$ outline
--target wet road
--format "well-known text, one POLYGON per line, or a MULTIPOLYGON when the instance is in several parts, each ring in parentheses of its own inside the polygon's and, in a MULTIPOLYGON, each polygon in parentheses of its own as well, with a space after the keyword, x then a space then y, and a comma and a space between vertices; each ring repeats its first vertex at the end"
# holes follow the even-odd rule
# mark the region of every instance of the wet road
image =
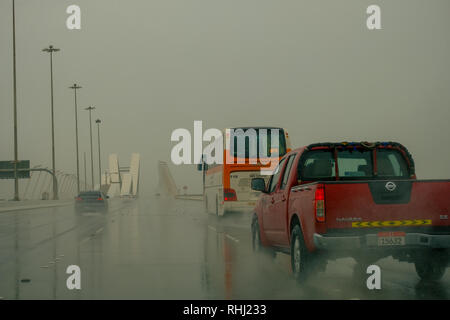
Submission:
POLYGON ((185 200, 168 201, 163 199, 152 199, 126 200, 114 199, 110 201, 110 208, 107 214, 93 212, 76 215, 71 206, 9 212, 0 213, 0 297, 4 299, 431 299, 450 299, 450 270, 439 283, 423 283, 416 275, 413 264, 395 262, 391 258, 380 260, 377 264, 382 268, 382 290, 369 291, 365 285, 365 280, 357 280, 353 275, 354 260, 342 259, 329 263, 325 272, 317 275, 305 286, 299 287, 290 276, 289 257, 278 253, 275 260, 262 256, 255 256, 251 249, 250 226, 249 216, 234 214, 218 219, 203 213, 201 202, 185 200), (66 268, 70 265, 78 265, 81 269, 81 290, 69 290, 66 286, 66 268))

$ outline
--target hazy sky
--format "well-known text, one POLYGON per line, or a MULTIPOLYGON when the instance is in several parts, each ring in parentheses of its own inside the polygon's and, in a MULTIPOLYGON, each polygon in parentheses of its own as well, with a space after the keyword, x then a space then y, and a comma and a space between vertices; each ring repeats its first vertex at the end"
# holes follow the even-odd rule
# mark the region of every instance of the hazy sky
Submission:
MULTIPOLYGON (((450 0, 402 0, 393 1, 339 0, 97 0, 16 0, 19 159, 31 159, 31 164, 51 166, 49 56, 40 50, 51 43, 62 50, 54 56, 56 143, 57 169, 75 173, 75 151, 73 91, 66 88, 75 82, 83 86, 79 93, 80 152, 89 151, 88 113, 82 109, 90 104, 96 107, 93 117, 102 119, 103 167, 107 166, 108 153, 118 153, 121 165, 128 165, 131 152, 140 152, 142 157, 141 191, 151 193, 157 180, 156 164, 158 160, 170 161, 171 133, 176 128, 193 129, 193 120, 203 120, 205 127, 253 126, 272 125, 288 129, 294 147, 320 141, 367 140, 395 140, 403 143, 415 157, 418 176, 422 178, 450 178, 450 0), (382 30, 370 31, 366 28, 366 9, 371 3, 381 6, 382 30), (72 4, 80 5, 82 14, 82 30, 66 29, 66 7, 72 4)), ((12 35, 11 0, 1 0, 0 6, 0 160, 13 160, 12 35)), ((179 186, 187 184, 193 192, 200 190, 200 176, 193 168, 170 166, 179 186)), ((12 184, 0 180, 0 197, 11 196, 12 184)))

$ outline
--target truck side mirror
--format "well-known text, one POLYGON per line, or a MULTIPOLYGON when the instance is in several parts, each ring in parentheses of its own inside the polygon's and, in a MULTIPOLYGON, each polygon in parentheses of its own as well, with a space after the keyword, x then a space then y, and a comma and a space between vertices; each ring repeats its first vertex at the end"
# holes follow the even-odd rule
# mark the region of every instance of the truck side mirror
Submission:
POLYGON ((251 189, 256 191, 260 191, 265 193, 266 191, 265 180, 262 178, 253 178, 251 181, 251 189))

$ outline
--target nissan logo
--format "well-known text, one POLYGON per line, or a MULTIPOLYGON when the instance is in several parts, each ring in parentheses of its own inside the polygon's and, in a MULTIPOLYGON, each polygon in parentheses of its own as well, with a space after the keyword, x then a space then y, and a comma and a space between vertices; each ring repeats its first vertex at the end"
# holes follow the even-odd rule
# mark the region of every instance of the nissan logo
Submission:
POLYGON ((387 182, 385 185, 386 190, 390 191, 391 192, 395 190, 397 186, 396 185, 394 182, 387 182))

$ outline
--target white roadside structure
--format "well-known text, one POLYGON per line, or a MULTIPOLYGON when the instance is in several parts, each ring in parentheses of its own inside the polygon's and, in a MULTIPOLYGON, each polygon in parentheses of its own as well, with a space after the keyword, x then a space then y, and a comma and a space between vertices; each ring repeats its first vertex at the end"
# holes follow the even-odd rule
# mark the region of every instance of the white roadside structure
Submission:
POLYGON ((110 154, 109 157, 109 172, 110 186, 108 192, 108 196, 113 197, 118 196, 120 193, 120 188, 121 182, 120 175, 118 158, 117 154, 110 154))
POLYGON ((130 167, 120 167, 118 158, 117 154, 110 154, 109 159, 109 174, 105 176, 105 180, 110 182, 110 186, 108 192, 108 196, 113 197, 129 197, 136 198, 139 193, 139 186, 140 164, 140 153, 132 153, 131 158, 130 167))
POLYGON ((174 197, 178 194, 178 190, 174 179, 171 174, 168 166, 166 162, 162 161, 159 161, 158 166, 158 178, 159 178, 157 190, 157 194, 160 195, 174 197))

